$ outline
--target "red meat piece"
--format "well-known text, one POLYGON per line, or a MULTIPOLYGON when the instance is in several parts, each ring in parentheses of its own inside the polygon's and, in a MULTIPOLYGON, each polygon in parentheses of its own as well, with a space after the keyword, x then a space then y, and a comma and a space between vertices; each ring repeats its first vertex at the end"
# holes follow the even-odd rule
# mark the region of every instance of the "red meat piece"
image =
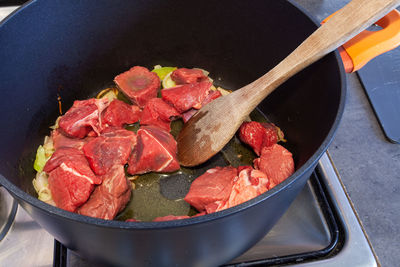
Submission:
POLYGON ((202 82, 182 85, 170 88, 163 89, 161 92, 162 98, 165 101, 175 107, 175 108, 180 114, 192 108, 200 109, 202 103, 209 93, 212 83, 208 81, 204 81, 202 82))
POLYGON ((135 134, 133 137, 132 133, 134 133, 134 132, 127 130, 123 128, 117 127, 107 127, 102 131, 101 136, 112 137, 127 137, 132 138, 132 140, 136 140, 136 138, 134 139, 133 138, 137 136, 135 134))
POLYGON ((208 214, 204 211, 199 213, 198 213, 192 216, 193 217, 197 217, 202 216, 208 214))
POLYGON ((246 165, 244 166, 239 166, 238 165, 237 170, 239 174, 242 170, 248 169, 251 170, 254 168, 252 166, 246 165))
POLYGON ((147 68, 139 66, 135 66, 129 70, 115 77, 114 81, 117 85, 123 94, 140 107, 143 108, 149 99, 157 97, 158 90, 160 87, 161 82, 159 78, 156 73, 150 72, 147 68))
POLYGON ((269 188, 269 180, 266 174, 258 170, 254 170, 253 168, 249 167, 245 167, 240 171, 238 176, 234 178, 234 183, 229 197, 225 204, 218 207, 216 211, 218 211, 232 207, 238 205, 256 197, 267 191, 269 188))
POLYGON ((131 186, 125 175, 124 166, 122 165, 114 165, 107 174, 103 175, 102 178, 103 182, 95 188, 88 201, 80 207, 78 208, 77 213, 84 215, 109 220, 114 219, 117 214, 123 210, 130 199, 131 195, 131 186))
POLYGON ((221 92, 217 90, 210 90, 209 94, 207 96, 203 101, 201 104, 201 106, 203 106, 222 96, 221 92))
POLYGON ((135 105, 130 105, 122 101, 115 99, 110 104, 104 112, 102 116, 103 123, 107 124, 108 126, 112 126, 121 127, 125 124, 132 124, 138 121, 140 117, 140 108, 135 105))
POLYGON ((184 122, 185 123, 189 121, 191 117, 193 117, 198 111, 198 110, 193 108, 191 109, 190 109, 187 111, 183 113, 182 114, 182 118, 184 122))
POLYGON ((155 222, 167 221, 174 220, 185 219, 190 218, 190 217, 186 215, 180 216, 170 215, 166 215, 168 216, 158 217, 153 220, 155 222))
POLYGON ((283 136, 279 137, 278 134, 278 128, 274 124, 270 123, 261 123, 253 121, 249 122, 244 122, 241 126, 239 130, 239 137, 241 141, 251 146, 256 154, 260 155, 262 148, 265 147, 270 146, 277 143, 281 139, 283 139, 283 136))
POLYGON ((55 151, 50 158, 46 163, 43 169, 45 172, 49 173, 53 170, 59 166, 65 161, 73 161, 71 162, 77 161, 81 161, 82 159, 86 159, 81 151, 75 148, 69 147, 61 147, 55 151))
POLYGON ((57 206, 58 207, 73 212, 78 207, 87 201, 94 187, 94 184, 99 184, 102 182, 101 177, 95 176, 90 168, 86 158, 81 151, 75 148, 61 147, 55 151, 44 167, 44 171, 50 174, 48 180, 53 199, 57 206))
POLYGON ((70 166, 70 162, 67 164, 63 163, 57 168, 50 172, 48 180, 50 190, 52 194, 52 197, 57 207, 69 211, 74 212, 77 208, 87 201, 94 187, 93 183, 88 179, 90 178, 79 173, 79 165, 70 166))
POLYGON ((75 101, 73 105, 60 119, 59 124, 59 128, 66 136, 78 138, 82 138, 86 136, 89 132, 93 131, 98 134, 100 133, 103 127, 100 117, 100 115, 102 112, 109 104, 107 99, 91 99, 80 101, 75 101))
POLYGON ((208 79, 206 75, 204 75, 203 71, 199 69, 194 69, 181 68, 174 70, 171 74, 171 79, 177 83, 178 84, 186 84, 199 82, 204 81, 208 79))
POLYGON ((54 149, 56 150, 61 147, 66 147, 75 148, 79 150, 81 150, 84 145, 94 137, 87 137, 82 139, 72 138, 68 137, 64 135, 59 131, 57 130, 53 130, 51 134, 51 135, 53 142, 54 149))
MULTIPOLYGON (((211 102, 215 99, 221 96, 222 96, 221 92, 216 90, 210 90, 209 94, 207 96, 201 104, 201 107, 211 102)), ((197 110, 193 108, 183 113, 182 114, 182 118, 185 124, 198 110, 197 110)))
POLYGON ((140 125, 152 125, 157 126, 170 132, 170 124, 171 120, 175 118, 180 116, 180 115, 175 108, 169 105, 160 98, 153 98, 148 101, 142 112, 140 120, 140 125))
POLYGON ((59 167, 63 164, 72 169, 76 175, 83 177, 88 180, 92 184, 99 184, 102 182, 101 178, 95 175, 91 169, 87 160, 83 153, 79 150, 75 148, 61 147, 55 151, 51 157, 46 163, 43 169, 45 172, 50 173, 54 170, 59 167))
POLYGON ((94 172, 98 175, 103 175, 107 173, 111 168, 113 166, 117 164, 122 165, 126 164, 130 155, 130 154, 136 143, 136 136, 134 132, 130 131, 120 128, 116 129, 108 128, 101 136, 97 137, 89 142, 83 146, 83 151, 89 162, 90 166, 94 172))
POLYGON ((128 174, 143 174, 151 171, 160 172, 172 172, 178 170, 180 167, 176 156, 177 144, 172 135, 168 132, 156 126, 142 126, 137 133, 137 144, 128 162, 129 165, 128 170, 128 174))
POLYGON ((185 197, 184 200, 191 205, 201 212, 206 211, 207 213, 211 213, 217 210, 219 206, 223 206, 228 199, 231 193, 234 180, 237 175, 237 169, 233 167, 217 167, 208 170, 202 175, 195 179, 192 183, 188 193, 185 197))
MULTIPOLYGON (((191 218, 196 217, 202 216, 206 214, 206 212, 202 212, 197 214, 196 214, 191 217, 186 215, 182 215, 178 216, 174 215, 169 215, 161 217, 158 217, 153 220, 154 221, 166 221, 175 220, 191 218)), ((137 221, 134 219, 129 219, 125 221, 137 221)))
POLYGON ((125 220, 125 222, 140 222, 140 221, 133 218, 132 218, 125 220))
POLYGON ((266 174, 270 181, 270 189, 283 181, 287 178, 294 173, 294 162, 291 153, 285 148, 278 144, 273 145, 268 147, 265 147, 262 149, 260 158, 254 159, 254 165, 256 169, 258 169, 266 174))

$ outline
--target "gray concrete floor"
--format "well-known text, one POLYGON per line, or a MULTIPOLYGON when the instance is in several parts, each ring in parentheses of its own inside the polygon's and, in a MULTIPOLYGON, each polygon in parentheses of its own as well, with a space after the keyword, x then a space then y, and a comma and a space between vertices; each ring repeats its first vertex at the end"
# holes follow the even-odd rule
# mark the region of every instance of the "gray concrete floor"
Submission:
MULTIPOLYGON (((383 267, 384 266, 399 266, 400 258, 399 248, 400 236, 400 145, 391 143, 387 141, 381 129, 364 91, 356 74, 347 74, 347 85, 348 91, 346 105, 341 124, 329 149, 331 155, 372 244, 383 267)), ((294 0, 311 13, 320 21, 346 4, 350 0, 294 0)))

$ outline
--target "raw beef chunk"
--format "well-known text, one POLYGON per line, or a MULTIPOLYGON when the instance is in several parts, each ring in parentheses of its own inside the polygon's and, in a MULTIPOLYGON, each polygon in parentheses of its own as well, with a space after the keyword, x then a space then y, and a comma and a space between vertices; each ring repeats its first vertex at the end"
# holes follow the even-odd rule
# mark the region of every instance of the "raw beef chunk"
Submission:
POLYGON ((171 73, 171 79, 177 83, 178 84, 186 84, 199 82, 203 81, 208 80, 207 76, 203 73, 203 71, 199 69, 195 69, 179 68, 171 73))
MULTIPOLYGON (((200 212, 202 213, 198 213, 190 217, 191 216, 185 215, 169 215, 161 217, 156 217, 158 218, 153 219, 153 221, 168 221, 173 220, 184 219, 196 217, 202 216, 206 214, 206 212, 200 212)), ((134 219, 129 219, 125 221, 131 220, 134 221, 134 219)))
POLYGON ((128 170, 128 174, 141 174, 153 171, 158 172, 170 172, 178 170, 180 167, 176 156, 177 144, 172 135, 168 132, 156 126, 142 126, 137 133, 137 144, 128 162, 129 165, 128 170))
POLYGON ((53 145, 56 150, 61 147, 66 147, 75 148, 79 150, 89 141, 94 138, 92 137, 88 137, 80 139, 76 138, 71 138, 64 135, 58 130, 57 129, 52 131, 51 136, 53 141, 53 145))
POLYGON ((141 125, 152 125, 157 126, 169 132, 171 130, 170 125, 171 120, 180 115, 175 108, 171 106, 166 103, 160 98, 154 98, 149 100, 143 110, 141 115, 140 122, 141 125))
POLYGON ((241 141, 251 146, 256 154, 259 156, 263 147, 267 147, 272 145, 283 139, 283 133, 274 124, 270 123, 261 123, 253 121, 249 122, 244 122, 241 126, 239 130, 239 136, 241 141))
POLYGON ((83 176, 93 184, 101 184, 102 180, 94 174, 90 167, 86 158, 83 153, 79 150, 75 148, 61 147, 55 151, 51 157, 46 163, 43 169, 45 172, 49 173, 58 167, 62 164, 72 168, 83 177, 83 176))
MULTIPOLYGON (((221 93, 220 91, 216 91, 210 90, 209 94, 207 96, 201 104, 201 107, 209 103, 215 99, 223 95, 221 93)), ((185 124, 198 110, 197 110, 193 108, 187 111, 182 114, 182 118, 185 124)))
POLYGON ((210 90, 209 94, 207 96, 202 103, 201 106, 203 106, 222 96, 221 92, 216 90, 210 90))
POLYGON ((235 177, 233 186, 230 195, 228 199, 224 205, 218 207, 216 211, 218 211, 232 207, 238 205, 256 197, 267 191, 269 188, 269 180, 266 175, 266 174, 258 170, 254 170, 251 166, 246 168, 242 169, 237 177, 235 177))
POLYGON ((107 108, 102 115, 103 121, 108 126, 112 126, 121 127, 125 124, 132 124, 138 121, 140 117, 140 108, 135 105, 130 105, 122 101, 115 99, 110 104, 107 108))
POLYGON ((275 144, 269 147, 265 147, 262 149, 260 158, 254 159, 254 165, 256 169, 258 169, 266 174, 270 181, 270 188, 272 188, 283 181, 291 175, 294 171, 294 162, 291 153, 286 149, 280 145, 275 144))
POLYGON ((77 213, 84 215, 108 220, 112 220, 119 212, 123 210, 130 199, 131 195, 131 188, 130 183, 125 176, 124 168, 123 165, 114 165, 107 174, 103 175, 102 178, 103 182, 95 188, 88 201, 80 207, 78 208, 77 213))
POLYGON ((75 148, 66 148, 62 147, 54 152, 52 156, 46 164, 44 168, 45 172, 49 173, 49 180, 48 178, 49 187, 52 193, 53 199, 57 206, 58 207, 73 212, 81 205, 87 201, 94 187, 94 184, 99 184, 103 181, 92 172, 86 159, 82 152, 75 148))
POLYGON ((59 128, 66 136, 78 138, 82 138, 86 136, 89 132, 93 131, 97 134, 99 134, 103 127, 100 117, 100 115, 104 109, 108 106, 108 99, 92 99, 80 101, 75 101, 73 105, 60 119, 59 124, 59 128))
POLYGON ((183 113, 182 114, 182 119, 184 122, 185 123, 189 121, 191 117, 193 117, 198 111, 198 110, 193 108, 191 109, 190 109, 187 111, 183 113))
POLYGON ((212 83, 208 81, 204 81, 202 82, 182 85, 170 88, 163 89, 161 92, 162 98, 165 101, 175 107, 175 108, 180 114, 192 108, 200 109, 202 103, 209 93, 212 83))
POLYGON ((234 180, 237 175, 237 169, 233 167, 217 167, 208 170, 202 175, 195 179, 192 183, 189 191, 184 200, 191 205, 196 208, 199 212, 205 211, 208 213, 212 213, 218 209, 218 207, 223 206, 228 199, 231 193, 234 180))
POLYGON ((103 132, 101 136, 97 137, 89 142, 83 146, 83 151, 89 162, 90 166, 94 172, 98 175, 104 175, 109 171, 111 167, 117 164, 122 165, 126 164, 130 155, 130 154, 136 143, 136 136, 134 132, 123 129, 122 128, 118 129, 107 128, 105 132, 103 132))
POLYGON ((172 220, 185 219, 190 218, 190 217, 186 215, 180 216, 170 215, 166 215, 168 216, 158 217, 153 220, 155 222, 168 221, 172 220))
POLYGON ((156 73, 150 72, 146 67, 136 66, 123 73, 116 76, 114 80, 117 85, 123 94, 140 107, 143 108, 149 99, 157 97, 158 90, 160 87, 161 82, 159 78, 156 73))
POLYGON ((50 172, 48 180, 50 190, 52 194, 53 199, 57 207, 69 211, 74 212, 76 208, 80 206, 87 201, 94 187, 94 185, 84 176, 78 173, 76 169, 74 169, 72 165, 71 167, 64 163, 61 164, 61 165, 51 172, 50 172))
POLYGON ((127 130, 123 128, 117 127, 108 127, 102 131, 101 136, 112 137, 127 137, 132 138, 133 142, 134 141, 136 140, 136 135, 132 135, 134 132, 127 130))
POLYGON ((140 222, 140 221, 133 218, 132 218, 125 220, 125 222, 140 222))

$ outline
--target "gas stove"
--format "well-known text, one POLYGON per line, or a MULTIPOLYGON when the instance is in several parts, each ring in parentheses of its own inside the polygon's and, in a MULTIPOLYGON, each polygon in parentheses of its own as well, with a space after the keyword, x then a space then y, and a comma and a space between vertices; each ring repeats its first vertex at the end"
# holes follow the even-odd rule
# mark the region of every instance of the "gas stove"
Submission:
MULTIPOLYGON (((378 266, 379 264, 349 199, 328 153, 324 153, 317 167, 304 188, 284 215, 267 235, 252 248, 224 266, 268 266, 273 265, 310 266, 378 266)), ((0 239, 0 266, 93 266, 65 247, 57 241, 34 221, 30 217, 12 198, 4 188, 0 188, 0 224, 0 239)))

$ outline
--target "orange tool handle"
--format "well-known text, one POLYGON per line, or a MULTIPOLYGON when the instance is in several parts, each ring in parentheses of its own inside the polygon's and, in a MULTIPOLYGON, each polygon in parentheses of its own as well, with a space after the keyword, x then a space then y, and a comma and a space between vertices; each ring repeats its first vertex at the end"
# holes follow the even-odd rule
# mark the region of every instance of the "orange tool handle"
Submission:
MULTIPOLYGON (((383 28, 377 31, 373 31, 365 30, 343 45, 339 50, 345 69, 347 73, 355 72, 361 68, 369 61, 377 56, 395 48, 400 45, 400 12, 396 10, 393 10, 384 17, 375 23, 375 24, 383 28)), ((332 14, 321 23, 323 23, 330 19, 333 14, 332 14)))

